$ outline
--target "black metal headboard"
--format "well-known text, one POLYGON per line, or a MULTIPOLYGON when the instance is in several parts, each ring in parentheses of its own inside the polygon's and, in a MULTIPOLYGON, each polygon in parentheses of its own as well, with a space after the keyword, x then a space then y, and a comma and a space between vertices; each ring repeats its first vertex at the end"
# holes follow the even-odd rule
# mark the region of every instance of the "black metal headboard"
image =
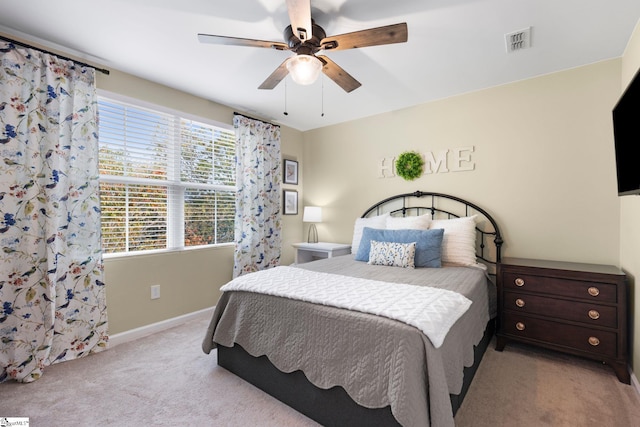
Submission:
POLYGON ((372 215, 378 215, 389 213, 394 216, 406 216, 431 214, 431 218, 458 218, 477 214, 476 229, 478 234, 476 252, 477 258, 494 266, 501 261, 501 247, 503 243, 498 224, 491 215, 482 208, 473 203, 455 196, 439 193, 417 191, 415 192, 396 195, 383 200, 370 207, 362 214, 362 218, 372 215), (493 240, 494 251, 488 244, 493 240))

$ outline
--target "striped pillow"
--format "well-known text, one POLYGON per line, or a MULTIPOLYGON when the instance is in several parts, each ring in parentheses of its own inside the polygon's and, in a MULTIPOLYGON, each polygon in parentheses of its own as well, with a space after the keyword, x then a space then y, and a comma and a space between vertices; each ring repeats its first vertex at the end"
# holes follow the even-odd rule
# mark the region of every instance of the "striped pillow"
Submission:
POLYGON ((444 233, 442 243, 442 264, 465 265, 474 265, 477 263, 476 254, 476 221, 477 215, 471 215, 473 216, 448 219, 435 219, 431 221, 429 229, 443 229, 444 233))

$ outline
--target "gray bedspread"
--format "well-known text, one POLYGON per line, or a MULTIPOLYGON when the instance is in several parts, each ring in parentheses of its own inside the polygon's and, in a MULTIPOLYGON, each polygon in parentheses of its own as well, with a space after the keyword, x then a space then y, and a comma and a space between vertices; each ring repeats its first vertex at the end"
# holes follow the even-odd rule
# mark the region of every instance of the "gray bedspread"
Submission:
POLYGON ((207 354, 219 344, 230 348, 237 343, 253 356, 265 355, 282 372, 301 370, 315 386, 326 389, 338 385, 342 386, 354 401, 363 407, 380 408, 390 405, 394 416, 402 426, 454 426, 449 394, 460 394, 463 381, 463 367, 473 365, 473 346, 480 342, 486 325, 492 314, 490 300, 495 300, 495 288, 488 280, 483 270, 467 267, 404 269, 395 267, 375 266, 353 260, 353 256, 343 256, 297 265, 304 269, 392 282, 439 287, 461 293, 473 302, 468 311, 455 323, 441 347, 436 349, 425 335, 414 327, 388 318, 321 305, 248 292, 225 292, 217 304, 203 344, 203 349, 207 354))

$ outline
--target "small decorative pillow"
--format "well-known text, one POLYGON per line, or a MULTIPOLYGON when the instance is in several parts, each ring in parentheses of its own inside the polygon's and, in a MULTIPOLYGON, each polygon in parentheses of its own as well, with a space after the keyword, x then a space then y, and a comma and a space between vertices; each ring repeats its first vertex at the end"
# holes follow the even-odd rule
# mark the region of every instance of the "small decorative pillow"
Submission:
POLYGON ((384 242, 380 242, 372 240, 368 264, 374 265, 393 266, 408 268, 415 268, 415 262, 414 264, 416 246, 416 242, 406 243, 384 242))

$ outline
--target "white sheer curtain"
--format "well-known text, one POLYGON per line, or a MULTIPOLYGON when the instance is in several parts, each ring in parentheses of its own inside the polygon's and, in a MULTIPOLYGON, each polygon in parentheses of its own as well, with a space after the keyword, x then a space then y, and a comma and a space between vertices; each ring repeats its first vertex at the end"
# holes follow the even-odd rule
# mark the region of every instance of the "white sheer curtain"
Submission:
POLYGON ((280 127, 238 115, 234 115, 234 127, 236 131, 236 160, 237 182, 234 266, 233 277, 279 265, 281 253, 281 188, 280 127))
POLYGON ((105 291, 100 236, 100 213, 98 175, 97 105, 93 70, 33 49, 17 48, 12 43, 0 42, 0 337, 0 382, 10 379, 29 383, 40 378, 46 366, 79 357, 105 349, 108 341, 105 291))

